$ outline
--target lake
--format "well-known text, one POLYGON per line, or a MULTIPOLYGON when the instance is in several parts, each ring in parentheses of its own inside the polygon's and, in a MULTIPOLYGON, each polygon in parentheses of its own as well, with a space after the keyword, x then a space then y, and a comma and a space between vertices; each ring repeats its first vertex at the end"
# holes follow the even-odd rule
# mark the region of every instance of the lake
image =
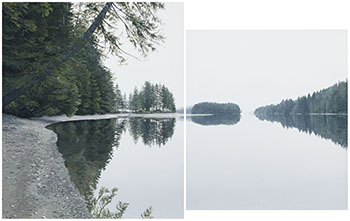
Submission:
POLYGON ((194 210, 238 210, 255 209, 259 210, 270 209, 282 210, 287 209, 347 209, 347 116, 321 116, 269 117, 260 117, 260 120, 251 113, 243 113, 238 120, 230 120, 228 124, 220 120, 207 120, 203 117, 187 121, 187 200, 187 209, 194 210))
POLYGON ((49 126, 58 136, 57 146, 64 159, 71 178, 81 194, 86 200, 91 211, 98 207, 92 201, 97 198, 101 188, 118 188, 118 192, 111 202, 106 207, 114 212, 118 202, 129 203, 122 218, 139 218, 147 208, 152 207, 152 217, 157 218, 183 218, 184 214, 184 156, 183 121, 172 118, 155 119, 151 118, 116 118, 118 119, 78 121, 53 124, 49 126))

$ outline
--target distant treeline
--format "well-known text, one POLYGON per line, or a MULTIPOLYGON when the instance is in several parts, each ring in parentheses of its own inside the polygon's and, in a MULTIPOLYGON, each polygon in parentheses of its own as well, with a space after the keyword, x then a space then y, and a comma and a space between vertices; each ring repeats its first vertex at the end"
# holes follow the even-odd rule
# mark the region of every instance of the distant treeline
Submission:
POLYGON ((240 109, 238 105, 233 103, 224 103, 206 102, 203 102, 196 104, 192 107, 191 112, 191 114, 206 114, 221 115, 225 115, 240 114, 240 109))
POLYGON ((313 93, 306 96, 299 97, 297 100, 287 99, 276 105, 269 105, 257 108, 255 111, 255 115, 278 114, 290 115, 297 114, 320 113, 324 113, 347 114, 347 81, 337 83, 330 87, 313 93))
MULTIPOLYGON (((124 102, 123 101, 124 106, 118 106, 122 108, 118 110, 122 112, 124 108, 132 112, 138 113, 161 112, 176 112, 175 100, 173 95, 168 88, 161 84, 152 84, 147 80, 142 87, 140 91, 135 87, 134 92, 129 95, 128 102, 124 95, 124 102)), ((120 94, 117 96, 122 98, 119 100, 123 100, 123 99, 120 94)))

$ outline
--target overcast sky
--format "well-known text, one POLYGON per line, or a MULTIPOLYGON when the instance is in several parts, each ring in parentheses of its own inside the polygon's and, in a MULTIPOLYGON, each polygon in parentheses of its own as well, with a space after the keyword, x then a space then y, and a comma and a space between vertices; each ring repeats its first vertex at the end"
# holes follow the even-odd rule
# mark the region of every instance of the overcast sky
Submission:
POLYGON ((283 99, 290 98, 294 99, 298 97, 330 86, 339 81, 345 80, 347 76, 347 31, 342 31, 187 31, 187 105, 192 105, 201 101, 232 102, 237 103, 244 112, 250 112, 260 106, 278 103, 283 99))
MULTIPOLYGON (((165 10, 159 11, 159 16, 164 24, 161 27, 166 38, 164 43, 159 46, 156 52, 151 53, 148 57, 146 61, 140 61, 128 56, 128 65, 120 65, 117 58, 109 55, 109 58, 104 61, 105 65, 114 73, 115 79, 123 93, 125 92, 128 94, 133 91, 136 85, 139 90, 146 80, 147 80, 153 83, 160 83, 165 84, 174 95, 177 108, 179 107, 183 107, 184 97, 184 44, 184 10, 183 3, 165 3, 165 10)), ((136 52, 131 50, 130 45, 124 43, 123 48, 130 53, 137 56, 136 52)))

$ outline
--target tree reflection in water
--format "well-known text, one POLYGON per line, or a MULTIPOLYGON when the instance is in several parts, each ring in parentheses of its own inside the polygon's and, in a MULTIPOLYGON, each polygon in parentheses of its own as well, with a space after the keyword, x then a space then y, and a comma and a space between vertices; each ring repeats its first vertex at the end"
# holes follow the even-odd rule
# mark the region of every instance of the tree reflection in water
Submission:
POLYGON ((300 131, 310 134, 312 133, 325 139, 329 139, 336 144, 338 144, 347 150, 347 126, 348 124, 347 119, 347 115, 314 115, 306 114, 294 115, 272 114, 267 114, 265 115, 256 115, 258 119, 263 120, 274 122, 278 122, 285 128, 296 128, 300 131))
POLYGON ((218 115, 200 116, 192 116, 190 117, 192 121, 192 122, 205 126, 224 125, 233 125, 237 124, 240 120, 241 115, 240 114, 236 114, 230 115, 226 114, 228 115, 218 115))
POLYGON ((174 130, 176 122, 175 118, 164 118, 160 119, 150 118, 129 118, 129 127, 130 125, 129 131, 136 144, 141 137, 143 144, 150 146, 156 145, 161 146, 166 144, 172 136, 174 134, 174 130))
MULTIPOLYGON (((105 216, 104 218, 120 218, 124 213, 129 204, 120 202, 116 206, 116 212, 112 212, 106 209, 106 205, 112 202, 112 198, 116 196, 117 190, 116 188, 109 190, 105 188, 101 188, 97 197, 94 196, 101 173, 106 167, 113 156, 113 150, 119 147, 122 134, 128 129, 136 143, 140 137, 145 145, 152 146, 155 144, 159 146, 165 145, 173 135, 176 121, 174 118, 169 119, 133 118, 120 118, 116 119, 80 121, 58 123, 46 127, 56 132, 58 138, 57 143, 58 149, 63 157, 71 179, 87 202, 89 211, 97 218, 103 218, 101 216, 105 216)), ((152 210, 150 206, 142 213, 142 217, 152 217, 152 210)))

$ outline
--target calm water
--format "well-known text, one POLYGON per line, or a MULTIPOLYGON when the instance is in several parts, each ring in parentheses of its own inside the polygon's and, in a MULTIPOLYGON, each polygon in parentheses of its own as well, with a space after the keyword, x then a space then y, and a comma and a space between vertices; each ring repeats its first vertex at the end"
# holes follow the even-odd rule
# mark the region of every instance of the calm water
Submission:
POLYGON ((57 145, 64 158, 72 180, 87 201, 91 210, 91 200, 98 195, 99 190, 103 187, 110 189, 117 187, 118 193, 108 207, 111 211, 115 211, 116 204, 120 201, 129 203, 123 218, 138 218, 145 209, 152 206, 152 215, 156 218, 183 218, 184 194, 183 186, 184 182, 183 127, 183 122, 175 119, 118 118, 120 119, 69 122, 55 124, 48 127, 58 134, 57 145))
POLYGON ((304 117, 300 116, 286 119, 259 119, 252 114, 243 114, 235 124, 211 123, 199 123, 198 120, 187 121, 187 209, 198 209, 202 210, 219 209, 347 209, 347 116, 314 116, 304 117))

